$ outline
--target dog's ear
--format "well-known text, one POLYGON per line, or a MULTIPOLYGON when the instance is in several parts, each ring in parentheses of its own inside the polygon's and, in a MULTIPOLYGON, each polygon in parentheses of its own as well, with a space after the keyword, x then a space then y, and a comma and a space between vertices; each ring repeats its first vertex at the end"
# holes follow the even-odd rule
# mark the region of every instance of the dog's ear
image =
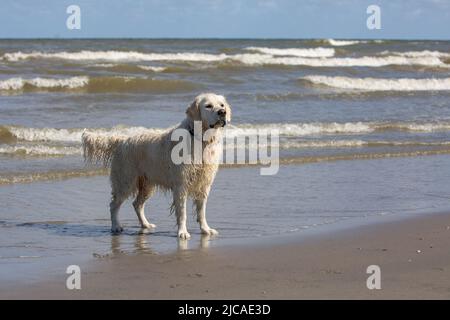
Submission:
POLYGON ((201 119, 199 104, 200 104, 198 97, 194 99, 194 100, 188 108, 187 107, 186 113, 188 117, 194 121, 200 121, 201 119))

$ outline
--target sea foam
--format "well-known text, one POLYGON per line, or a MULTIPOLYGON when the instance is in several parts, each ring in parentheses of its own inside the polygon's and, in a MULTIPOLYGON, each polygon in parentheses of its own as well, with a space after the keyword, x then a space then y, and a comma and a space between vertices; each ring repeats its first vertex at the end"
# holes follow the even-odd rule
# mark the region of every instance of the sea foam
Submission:
POLYGON ((295 48, 281 49, 277 48, 253 47, 259 53, 247 53, 230 55, 223 53, 218 54, 189 52, 181 53, 144 53, 132 51, 95 51, 61 52, 49 53, 36 51, 29 53, 17 52, 4 54, 0 59, 8 61, 17 61, 29 59, 61 59, 77 61, 107 61, 111 62, 128 61, 158 61, 199 62, 236 62, 251 66, 266 65, 285 65, 300 66, 323 67, 353 67, 357 66, 366 67, 380 67, 390 65, 415 65, 426 66, 449 67, 436 56, 405 56, 399 55, 377 56, 349 57, 332 57, 331 53, 335 54, 333 48, 295 48))
POLYGON ((57 79, 39 78, 26 79, 19 77, 16 78, 12 78, 5 80, 0 80, 0 90, 20 90, 27 86, 38 88, 67 88, 72 89, 82 87, 89 83, 89 77, 76 77, 57 79))
POLYGON ((181 53, 144 53, 133 51, 92 51, 84 50, 77 52, 57 52, 51 53, 35 51, 29 53, 17 52, 4 54, 2 58, 3 60, 12 61, 18 61, 28 59, 37 59, 41 58, 50 59, 59 59, 79 61, 103 60, 104 61, 217 61, 225 59, 228 55, 222 54, 194 53, 189 52, 181 53))
POLYGON ((315 58, 293 57, 275 57, 271 55, 263 54, 239 54, 232 57, 232 59, 247 65, 285 65, 300 66, 323 67, 379 67, 391 65, 411 65, 446 67, 446 66, 438 57, 417 57, 417 58, 397 56, 387 56, 383 57, 369 56, 354 58, 315 58))
POLYGON ((360 43, 360 41, 352 40, 341 40, 327 39, 327 41, 330 45, 335 46, 345 46, 354 45, 360 43))
MULTIPOLYGON (((402 131, 421 132, 450 131, 450 121, 430 122, 360 122, 322 122, 300 123, 281 123, 247 124, 231 125, 226 127, 225 131, 225 135, 231 138, 239 136, 247 136, 255 134, 259 130, 269 130, 273 129, 278 130, 280 135, 289 137, 337 134, 366 134, 378 131, 402 131)), ((1 126, 3 133, 7 132, 19 141, 38 142, 51 142, 80 143, 82 134, 86 130, 92 133, 107 136, 130 136, 147 133, 163 133, 168 129, 158 128, 132 127, 118 126, 110 128, 91 128, 87 129, 79 128, 36 128, 13 126, 1 126)))
POLYGON ((265 54, 276 56, 287 56, 310 57, 330 57, 334 56, 335 52, 334 48, 320 48, 322 47, 316 48, 279 48, 257 47, 248 47, 244 49, 249 51, 253 51, 265 54))
POLYGON ((358 78, 342 77, 338 76, 334 77, 330 76, 325 76, 313 75, 300 78, 315 84, 324 85, 335 88, 344 89, 352 89, 368 91, 437 91, 450 90, 450 78, 443 78, 415 79, 405 78, 395 79, 373 78, 358 78))
POLYGON ((449 53, 438 51, 422 50, 424 51, 408 51, 404 52, 388 51, 384 51, 380 53, 383 55, 390 55, 408 57, 433 57, 446 58, 450 57, 450 53, 449 53))

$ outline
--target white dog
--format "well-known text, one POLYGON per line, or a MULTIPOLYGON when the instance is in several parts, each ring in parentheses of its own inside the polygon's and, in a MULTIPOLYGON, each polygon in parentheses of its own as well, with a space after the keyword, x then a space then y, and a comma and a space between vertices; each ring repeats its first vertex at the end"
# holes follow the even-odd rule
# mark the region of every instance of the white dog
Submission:
POLYGON ((206 204, 210 189, 218 168, 218 162, 214 158, 221 154, 221 144, 217 143, 221 138, 222 127, 226 125, 231 119, 231 108, 223 96, 210 93, 198 95, 186 111, 187 117, 178 125, 161 134, 151 133, 143 133, 139 135, 130 137, 114 136, 102 136, 84 132, 82 139, 85 160, 93 162, 102 162, 104 166, 111 166, 110 178, 112 189, 112 197, 110 205, 110 210, 112 225, 112 232, 117 233, 123 231, 118 218, 119 207, 130 196, 136 196, 133 204, 142 228, 154 228, 154 224, 149 223, 144 214, 144 202, 159 188, 165 191, 171 190, 173 194, 173 201, 171 209, 175 211, 178 227, 178 237, 182 239, 190 239, 186 224, 187 217, 186 210, 186 201, 188 197, 192 197, 194 201, 199 224, 203 234, 214 235, 218 233, 215 229, 210 228, 206 220, 205 213, 206 204), (213 132, 206 140, 201 142, 203 163, 188 163, 176 164, 171 160, 172 149, 178 142, 172 140, 172 133, 177 129, 188 129, 191 145, 194 146, 194 121, 201 121, 202 134, 213 127, 213 132))

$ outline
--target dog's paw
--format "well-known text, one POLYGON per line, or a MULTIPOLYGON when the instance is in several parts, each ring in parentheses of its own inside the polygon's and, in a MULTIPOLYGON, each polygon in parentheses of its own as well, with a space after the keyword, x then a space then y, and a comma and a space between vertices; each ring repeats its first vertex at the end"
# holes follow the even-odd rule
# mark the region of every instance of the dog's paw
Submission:
POLYGON ((191 235, 186 231, 178 231, 178 238, 183 239, 181 240, 185 240, 190 239, 191 235))
POLYGON ((217 230, 210 228, 206 229, 201 229, 201 233, 205 235, 214 236, 219 234, 219 232, 217 230))
POLYGON ((120 225, 113 225, 111 229, 111 232, 114 234, 118 234, 122 232, 123 231, 123 227, 120 225))
POLYGON ((143 223, 142 228, 147 229, 156 228, 156 225, 151 223, 148 223, 148 222, 144 224, 143 223))

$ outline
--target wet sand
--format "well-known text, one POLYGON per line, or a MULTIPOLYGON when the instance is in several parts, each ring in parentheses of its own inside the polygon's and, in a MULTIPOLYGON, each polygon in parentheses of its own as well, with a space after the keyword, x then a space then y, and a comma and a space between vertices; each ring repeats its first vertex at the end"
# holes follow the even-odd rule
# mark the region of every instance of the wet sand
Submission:
POLYGON ((132 255, 113 251, 112 255, 98 258, 86 267, 82 266, 81 290, 68 291, 65 287, 66 274, 56 275, 48 281, 0 293, 2 299, 16 298, 37 299, 51 298, 68 299, 281 299, 450 299, 450 213, 423 215, 396 221, 389 221, 301 238, 291 237, 273 244, 232 246, 219 248, 204 248, 185 250, 178 250, 175 254, 160 255, 144 250, 132 255), (368 290, 366 286, 366 268, 370 265, 378 265, 381 269, 381 290, 368 290))

